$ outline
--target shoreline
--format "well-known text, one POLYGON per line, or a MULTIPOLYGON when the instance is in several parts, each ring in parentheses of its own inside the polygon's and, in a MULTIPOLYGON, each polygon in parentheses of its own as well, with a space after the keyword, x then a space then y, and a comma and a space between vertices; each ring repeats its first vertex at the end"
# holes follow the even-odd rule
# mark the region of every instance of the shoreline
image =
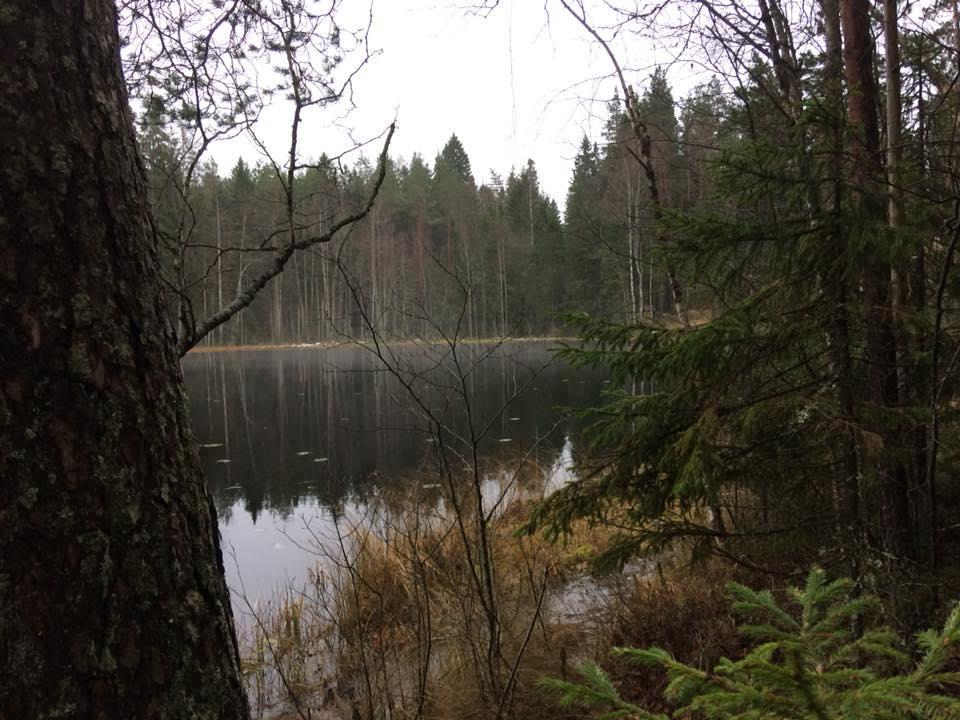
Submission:
MULTIPOLYGON (((197 346, 189 350, 186 355, 231 352, 254 352, 272 350, 326 350, 347 347, 367 347, 371 345, 371 341, 351 340, 349 341, 331 341, 311 343, 279 343, 197 346)), ((554 336, 532 337, 488 338, 464 338, 457 340, 457 344, 474 345, 494 344, 541 343, 576 341, 576 337, 554 336)), ((382 341, 382 345, 397 347, 434 346, 448 343, 441 339, 433 341, 418 339, 382 341)))

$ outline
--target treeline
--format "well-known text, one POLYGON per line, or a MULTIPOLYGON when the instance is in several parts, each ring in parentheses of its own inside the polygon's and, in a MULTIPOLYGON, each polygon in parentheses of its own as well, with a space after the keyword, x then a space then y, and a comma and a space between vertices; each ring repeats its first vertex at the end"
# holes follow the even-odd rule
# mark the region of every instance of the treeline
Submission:
MULTIPOLYGON (((583 137, 575 162, 563 217, 555 201, 544 194, 533 161, 503 177, 493 172, 479 184, 464 146, 453 134, 430 166, 419 154, 407 161, 389 160, 371 213, 327 242, 297 251, 281 274, 269 281, 250 306, 205 339, 208 344, 314 342, 379 334, 386 338, 490 337, 570 334, 563 317, 581 311, 625 321, 674 311, 671 291, 662 268, 648 182, 634 157, 640 150, 618 97, 611 102, 605 130, 598 142, 583 137)), ((378 167, 364 159, 345 169, 326 156, 297 172, 289 194, 283 173, 269 163, 254 164, 242 159, 225 175, 212 162, 195 168, 190 153, 147 111, 140 123, 140 144, 145 157, 171 297, 181 322, 208 316, 232 302, 273 257, 274 249, 292 235, 297 239, 319 233, 363 205, 378 180, 378 167)), ((652 158, 661 196, 670 207, 691 207, 708 195, 707 163, 719 130, 720 86, 715 82, 699 89, 679 113, 663 72, 656 72, 639 102, 652 130, 652 158)))

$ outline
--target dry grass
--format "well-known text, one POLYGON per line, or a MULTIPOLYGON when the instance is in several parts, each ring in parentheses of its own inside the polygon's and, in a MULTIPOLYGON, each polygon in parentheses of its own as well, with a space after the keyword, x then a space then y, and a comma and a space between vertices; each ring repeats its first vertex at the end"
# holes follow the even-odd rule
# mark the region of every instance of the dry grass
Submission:
POLYGON ((571 621, 564 594, 568 581, 583 574, 592 551, 605 543, 605 531, 582 526, 565 544, 551 544, 541 537, 517 537, 515 532, 527 516, 536 483, 532 477, 518 477, 495 511, 488 507, 481 524, 468 484, 445 489, 442 500, 413 495, 386 498, 362 518, 339 524, 337 537, 325 543, 324 557, 305 592, 289 592, 258 612, 260 620, 244 640, 246 678, 260 717, 269 717, 299 704, 302 716, 405 717, 459 718, 558 717, 554 702, 534 688, 539 677, 566 673, 585 647, 600 647, 592 627, 571 621), (486 537, 492 581, 486 585, 479 548, 486 537))
MULTIPOLYGON (((623 604, 609 613, 610 634, 607 640, 608 646, 645 647, 655 646, 665 649, 682 662, 706 669, 713 667, 721 657, 738 657, 744 649, 737 631, 737 623, 730 610, 727 586, 733 580, 744 580, 726 562, 713 558, 692 565, 658 564, 656 571, 637 581, 623 604)), ((649 709, 664 711, 668 709, 662 702, 666 678, 662 671, 614 662, 606 658, 604 663, 621 686, 622 696, 649 709)))
POLYGON ((573 677, 576 665, 587 659, 603 660, 622 684, 624 696, 651 704, 660 697, 664 678, 653 672, 609 665, 609 648, 618 645, 664 647, 685 662, 708 667, 722 655, 737 655, 739 643, 724 591, 733 574, 717 560, 693 568, 649 564, 636 566, 632 573, 601 578, 589 576, 588 560, 607 546, 608 530, 580 524, 565 542, 552 544, 541 537, 518 537, 515 532, 527 518, 536 482, 526 477, 481 524, 466 480, 463 485, 444 488, 443 499, 413 495, 388 497, 362 518, 341 525, 305 593, 289 593, 264 611, 265 620, 246 644, 246 672, 251 693, 263 717, 299 707, 300 717, 471 719, 563 717, 552 698, 535 687, 539 677, 573 677), (478 549, 486 537, 492 575, 487 595, 478 549))
MULTIPOLYGON (((498 709, 509 717, 555 717, 555 706, 533 689, 536 678, 562 672, 566 652, 583 642, 582 634, 551 617, 566 578, 577 572, 584 559, 540 538, 518 538, 513 534, 526 515, 524 500, 514 499, 487 526, 494 575, 492 584, 497 623, 497 642, 490 644, 488 599, 478 585, 477 555, 466 551, 482 542, 472 526, 462 530, 453 511, 431 515, 428 522, 412 513, 391 527, 366 528, 359 540, 359 551, 349 577, 341 578, 336 595, 339 630, 348 641, 336 662, 341 671, 365 680, 380 706, 389 708, 394 718, 421 715, 438 718, 495 717, 498 709)), ((474 509, 465 503, 461 511, 468 516, 474 509)), ((578 538, 581 547, 588 538, 578 538)))

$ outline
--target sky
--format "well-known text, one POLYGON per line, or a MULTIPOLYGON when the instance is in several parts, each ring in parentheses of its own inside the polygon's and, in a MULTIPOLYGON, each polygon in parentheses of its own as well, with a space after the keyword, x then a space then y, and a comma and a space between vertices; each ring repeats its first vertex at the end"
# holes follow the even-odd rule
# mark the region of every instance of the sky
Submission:
MULTIPOLYGON (((562 207, 578 146, 584 134, 599 141, 606 111, 605 103, 614 93, 610 61, 556 0, 502 0, 496 9, 482 17, 464 7, 469 0, 374 0, 369 47, 379 52, 355 78, 353 100, 357 107, 350 113, 323 111, 309 116, 304 123, 304 156, 317 157, 322 151, 334 156, 350 146, 352 138, 370 138, 380 133, 396 116, 397 128, 390 155, 407 161, 417 151, 430 165, 451 134, 457 133, 470 158, 477 183, 489 182, 492 169, 505 177, 512 168, 522 169, 529 157, 536 163, 542 189, 562 207)), ((641 39, 614 43, 623 65, 631 67, 629 80, 640 87, 658 62, 669 62, 641 39)), ((289 133, 289 108, 277 103, 263 114, 259 130, 271 151, 281 156, 289 133)), ((220 168, 230 168, 241 153, 248 159, 257 152, 248 144, 239 139, 218 147, 213 154, 220 168)), ((370 0, 345 0, 339 19, 344 27, 363 25, 370 11, 370 0)), ((374 158, 380 147, 371 145, 364 152, 374 158)))

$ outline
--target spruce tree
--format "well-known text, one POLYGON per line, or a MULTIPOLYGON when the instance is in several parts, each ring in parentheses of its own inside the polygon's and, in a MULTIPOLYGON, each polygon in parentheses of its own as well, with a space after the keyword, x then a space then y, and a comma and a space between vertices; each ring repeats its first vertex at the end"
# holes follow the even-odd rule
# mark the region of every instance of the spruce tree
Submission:
POLYGON ((851 580, 829 580, 823 569, 812 569, 803 588, 788 589, 789 604, 782 604, 769 592, 758 592, 736 583, 730 586, 733 611, 747 622, 739 631, 752 646, 741 659, 722 659, 710 670, 683 664, 661 649, 614 648, 612 654, 629 662, 664 670, 668 679, 663 698, 675 709, 670 715, 651 712, 627 700, 602 668, 592 662, 581 666, 582 684, 553 679, 541 680, 542 687, 557 694, 562 705, 595 709, 602 718, 640 718, 644 720, 697 717, 715 720, 772 720, 777 717, 810 720, 899 720, 905 718, 943 719, 960 717, 960 672, 955 671, 960 643, 960 605, 953 610, 940 631, 929 630, 918 635, 919 660, 914 663, 896 633, 879 625, 859 634, 854 629, 877 614, 881 603, 873 596, 850 597, 851 580))

